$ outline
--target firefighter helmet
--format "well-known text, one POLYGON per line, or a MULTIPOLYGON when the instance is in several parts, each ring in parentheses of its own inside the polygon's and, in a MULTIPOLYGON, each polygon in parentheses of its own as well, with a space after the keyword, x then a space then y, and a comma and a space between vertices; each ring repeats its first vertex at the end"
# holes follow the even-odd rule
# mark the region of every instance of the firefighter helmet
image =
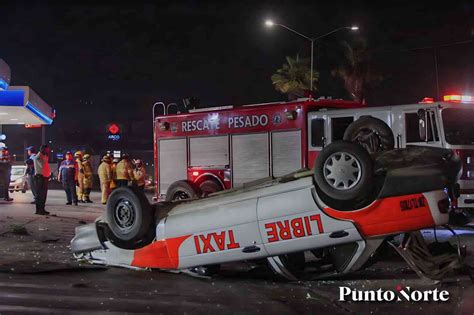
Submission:
POLYGON ((75 158, 82 158, 82 152, 80 151, 76 151, 74 155, 75 158))

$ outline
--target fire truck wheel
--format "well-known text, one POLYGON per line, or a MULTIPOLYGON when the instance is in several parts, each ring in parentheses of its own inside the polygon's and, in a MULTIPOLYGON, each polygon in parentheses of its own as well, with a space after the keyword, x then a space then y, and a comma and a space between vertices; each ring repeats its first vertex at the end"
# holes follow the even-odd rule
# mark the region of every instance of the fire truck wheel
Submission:
POLYGON ((394 136, 392 131, 386 123, 380 119, 369 116, 363 116, 349 125, 344 133, 343 140, 361 144, 369 153, 382 152, 380 151, 392 150, 394 147, 394 136))
POLYGON ((202 193, 202 197, 207 197, 209 194, 217 192, 222 190, 222 186, 217 181, 212 179, 208 179, 200 183, 199 187, 202 193))
POLYGON ((181 180, 174 183, 168 188, 166 195, 166 201, 173 201, 178 200, 193 199, 200 198, 202 194, 201 189, 193 183, 185 180, 181 180))
POLYGON ((314 174, 314 178, 321 191, 328 197, 335 200, 343 201, 366 198, 372 189, 373 181, 373 164, 369 154, 362 146, 354 143, 343 141, 336 141, 325 147, 318 156, 315 163, 314 174))
POLYGON ((145 237, 150 228, 153 221, 153 216, 152 209, 145 195, 137 189, 133 187, 119 187, 114 190, 109 197, 107 203, 106 217, 108 225, 111 231, 119 240, 129 242, 138 242, 145 237))

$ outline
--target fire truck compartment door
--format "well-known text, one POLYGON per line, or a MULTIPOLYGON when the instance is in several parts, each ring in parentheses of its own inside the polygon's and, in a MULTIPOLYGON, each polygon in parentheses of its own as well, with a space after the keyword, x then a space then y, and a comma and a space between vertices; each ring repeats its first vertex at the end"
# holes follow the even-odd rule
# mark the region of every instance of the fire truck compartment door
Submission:
POLYGON ((301 130, 295 130, 291 131, 272 132, 272 168, 274 177, 279 177, 296 171, 301 169, 301 130))
POLYGON ((189 138, 190 148, 190 166, 194 167, 223 166, 229 165, 229 155, 228 136, 224 135, 224 136, 191 137, 189 138))
POLYGON ((218 196, 185 203, 177 206, 170 212, 162 229, 157 228, 157 237, 162 237, 168 239, 180 237, 187 237, 179 248, 180 268, 256 258, 265 256, 256 216, 256 209, 257 197, 256 192, 252 192, 218 196))
POLYGON ((255 133, 251 134, 232 135, 232 158, 233 184, 235 188, 245 183, 264 178, 270 176, 269 145, 269 138, 268 133, 255 133))
POLYGON ((159 161, 159 174, 160 194, 165 194, 169 186, 176 181, 187 179, 187 167, 186 144, 186 138, 180 139, 163 139, 158 141, 159 161))
POLYGON ((260 197, 257 204, 257 213, 261 235, 266 251, 271 256, 323 247, 331 245, 346 243, 360 240, 361 237, 353 223, 349 221, 336 220, 324 214, 315 202, 313 196, 313 187, 312 177, 308 177, 300 180, 278 185, 279 186, 286 186, 285 191, 277 192, 273 195, 268 195, 260 197))

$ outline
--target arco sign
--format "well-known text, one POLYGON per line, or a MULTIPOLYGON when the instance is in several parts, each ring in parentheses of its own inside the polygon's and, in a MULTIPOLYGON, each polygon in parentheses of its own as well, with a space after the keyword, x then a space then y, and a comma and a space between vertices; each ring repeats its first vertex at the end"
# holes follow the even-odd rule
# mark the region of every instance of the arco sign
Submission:
POLYGON ((107 125, 108 138, 109 139, 107 140, 116 141, 120 140, 121 136, 120 133, 121 129, 119 125, 115 123, 111 123, 107 125))

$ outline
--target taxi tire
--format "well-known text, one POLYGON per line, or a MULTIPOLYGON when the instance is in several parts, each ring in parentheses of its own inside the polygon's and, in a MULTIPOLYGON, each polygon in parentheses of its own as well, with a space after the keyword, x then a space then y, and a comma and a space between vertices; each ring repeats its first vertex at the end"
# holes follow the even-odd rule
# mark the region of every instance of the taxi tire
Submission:
POLYGON ((192 182, 185 180, 180 180, 170 185, 166 193, 166 201, 170 201, 190 199, 198 199, 202 196, 202 192, 198 186, 192 182), (177 198, 176 195, 178 195, 181 194, 182 198, 177 198))
POLYGON ((154 216, 152 208, 145 195, 145 194, 135 187, 120 187, 113 190, 107 201, 106 218, 108 227, 110 228, 110 232, 120 241, 131 243, 137 243, 142 241, 153 227, 152 225, 154 216), (117 222, 118 209, 117 207, 124 204, 129 205, 130 214, 133 214, 134 218, 132 226, 125 231, 120 222, 117 222))
POLYGON ((390 128, 385 122, 380 119, 370 116, 363 116, 358 119, 350 124, 347 128, 344 133, 343 140, 348 141, 359 144, 362 146, 370 153, 380 152, 394 149, 395 144, 393 132, 390 128), (379 148, 371 148, 360 140, 363 135, 373 133, 377 136, 379 143, 379 148))
POLYGON ((362 200, 367 198, 373 189, 372 185, 374 184, 373 173, 373 162, 368 152, 360 145, 351 142, 343 141, 337 141, 325 146, 316 159, 314 170, 314 179, 320 191, 335 202, 330 202, 336 204, 340 201, 362 200), (324 167, 326 160, 336 153, 342 153, 350 153, 359 163, 361 175, 356 185, 353 187, 346 190, 339 190, 329 184, 324 177, 324 167))

